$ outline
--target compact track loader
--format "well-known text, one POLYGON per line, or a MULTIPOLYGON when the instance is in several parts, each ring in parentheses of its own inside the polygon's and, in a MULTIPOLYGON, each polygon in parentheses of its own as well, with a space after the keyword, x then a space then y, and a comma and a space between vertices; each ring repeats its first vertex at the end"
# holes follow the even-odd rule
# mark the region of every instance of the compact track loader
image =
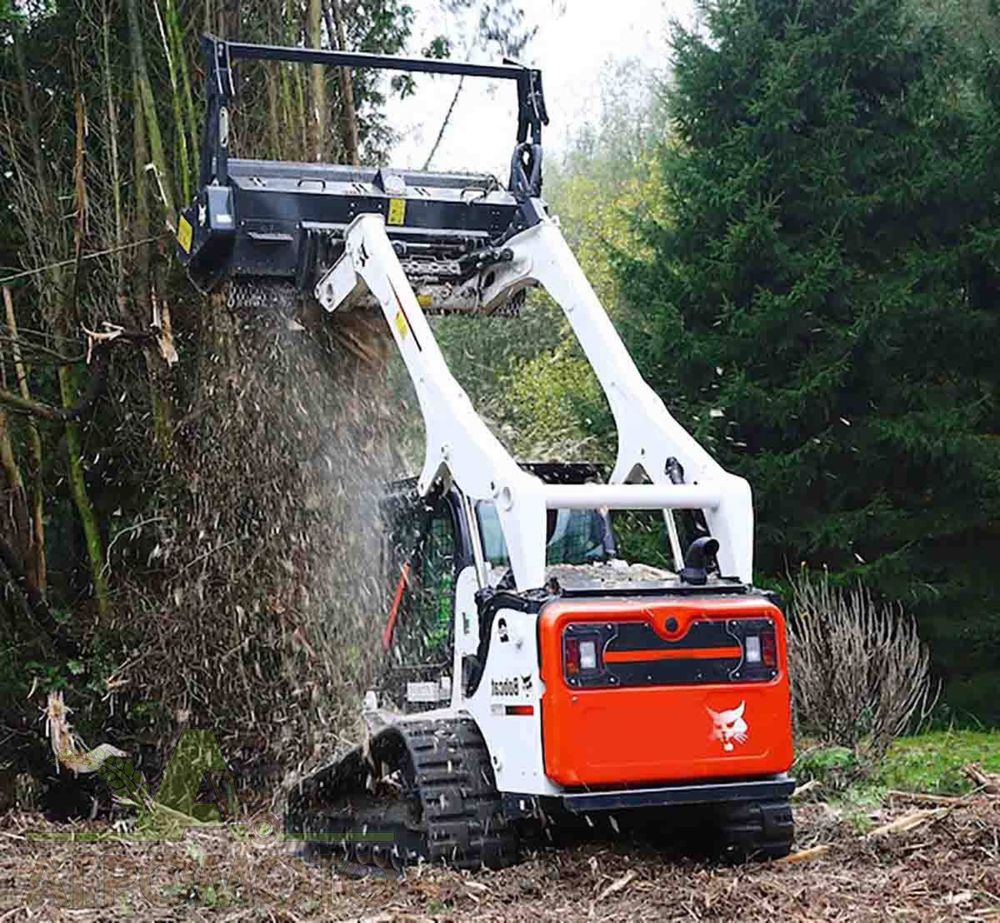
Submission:
POLYGON ((387 556, 399 579, 379 625, 387 663, 379 685, 366 696, 367 741, 300 782, 288 795, 286 833, 309 843, 342 847, 354 862, 389 867, 425 860, 496 868, 516 861, 521 831, 572 817, 640 819, 668 836, 680 817, 707 835, 716 853, 735 858, 784 856, 792 842, 791 722, 785 620, 775 598, 753 587, 753 514, 749 484, 726 471, 669 415, 661 399, 644 382, 541 198, 542 129, 547 120, 540 72, 509 62, 494 66, 230 43, 206 36, 208 104, 199 196, 180 221, 177 250, 195 283, 207 290, 227 281, 239 304, 266 308, 273 287, 314 299, 327 311, 380 310, 416 389, 426 430, 426 455, 419 477, 393 486, 384 499, 387 556), (506 189, 491 177, 237 159, 229 156, 229 122, 234 100, 233 61, 243 58, 455 74, 513 81, 519 98, 517 139, 506 189), (446 365, 425 313, 515 314, 528 288, 540 286, 561 306, 607 397, 618 430, 617 461, 608 476, 594 465, 519 465, 489 430, 446 365), (630 516, 651 517, 663 541, 658 565, 625 560, 630 516))

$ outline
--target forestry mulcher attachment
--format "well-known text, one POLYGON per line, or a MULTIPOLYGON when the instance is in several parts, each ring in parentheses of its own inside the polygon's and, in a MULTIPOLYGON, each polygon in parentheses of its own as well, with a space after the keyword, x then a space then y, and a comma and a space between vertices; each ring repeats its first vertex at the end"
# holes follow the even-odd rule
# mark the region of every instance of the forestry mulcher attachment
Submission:
POLYGON ((753 512, 749 485, 726 471, 675 421, 639 373, 541 198, 542 126, 547 123, 540 72, 511 63, 494 66, 230 43, 206 37, 208 110, 198 198, 179 223, 178 251, 197 285, 259 285, 268 278, 316 300, 327 312, 380 309, 413 382, 425 423, 426 455, 419 478, 393 486, 385 500, 387 554, 398 582, 382 616, 371 613, 386 652, 384 676, 365 699, 369 739, 296 785, 288 797, 286 833, 310 843, 342 847, 354 862, 394 867, 422 860, 493 868, 516 861, 520 832, 571 817, 636 819, 670 837, 674 823, 697 827, 721 856, 784 856, 792 842, 792 748, 785 620, 774 598, 752 586, 753 512), (519 96, 517 139, 507 188, 489 177, 235 159, 228 156, 234 61, 240 57, 511 79, 519 96), (518 465, 492 433, 448 369, 425 312, 514 313, 528 288, 540 286, 561 306, 608 400, 617 428, 617 462, 607 478, 593 465, 518 465), (643 515, 654 523, 663 544, 658 566, 625 561, 617 549, 643 515))

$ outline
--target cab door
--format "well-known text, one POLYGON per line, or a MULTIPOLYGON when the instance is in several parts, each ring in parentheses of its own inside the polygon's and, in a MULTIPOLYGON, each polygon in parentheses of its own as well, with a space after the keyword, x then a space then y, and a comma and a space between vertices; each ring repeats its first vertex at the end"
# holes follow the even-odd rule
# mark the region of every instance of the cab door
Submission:
POLYGON ((454 643, 455 586, 460 555, 458 508, 448 493, 427 501, 416 497, 415 492, 398 505, 390 522, 387 567, 392 583, 391 602, 383 634, 384 664, 382 680, 378 685, 381 700, 387 697, 395 707, 403 711, 420 711, 441 706, 450 701, 454 643))

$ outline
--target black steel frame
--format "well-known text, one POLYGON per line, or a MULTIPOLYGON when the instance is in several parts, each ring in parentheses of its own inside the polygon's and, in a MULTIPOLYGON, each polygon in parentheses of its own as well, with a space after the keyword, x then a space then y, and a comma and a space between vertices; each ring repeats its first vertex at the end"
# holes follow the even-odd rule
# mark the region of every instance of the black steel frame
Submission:
POLYGON ((762 801, 788 799, 796 787, 795 779, 786 776, 768 779, 682 784, 648 788, 630 788, 601 791, 572 792, 554 796, 539 796, 504 792, 503 799, 505 812, 509 817, 534 816, 539 806, 547 805, 577 814, 667 806, 728 803, 740 801, 762 801))
POLYGON ((415 57, 400 57, 357 52, 333 51, 309 48, 274 46, 225 41, 208 34, 201 39, 206 68, 207 106, 200 166, 200 183, 203 188, 213 182, 224 185, 228 180, 228 126, 229 112, 236 95, 232 64, 233 60, 266 60, 330 66, 353 67, 510 80, 516 83, 518 98, 517 142, 519 146, 529 141, 532 147, 541 145, 542 126, 548 124, 540 70, 523 66, 511 61, 493 65, 415 57))

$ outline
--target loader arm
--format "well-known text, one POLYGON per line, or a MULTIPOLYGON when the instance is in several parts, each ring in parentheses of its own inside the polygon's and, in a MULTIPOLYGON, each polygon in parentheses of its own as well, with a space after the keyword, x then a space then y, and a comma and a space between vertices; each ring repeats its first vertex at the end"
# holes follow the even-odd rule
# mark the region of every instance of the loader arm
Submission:
POLYGON ((346 230, 344 255, 316 288, 317 299, 330 312, 354 295, 361 282, 377 300, 415 388, 425 425, 425 461, 417 484, 420 495, 427 495, 438 478, 448 473, 468 496, 478 499, 493 499, 497 506, 519 588, 540 587, 544 582, 545 514, 544 484, 521 469, 477 414, 467 394, 452 375, 388 237, 381 216, 371 214, 358 216, 346 230))
MULTIPOLYGON (((711 456, 668 412, 662 399, 646 383, 553 219, 546 217, 506 243, 513 257, 492 270, 490 284, 483 286, 485 302, 503 299, 510 290, 529 284, 541 284, 562 309, 601 386, 613 415, 617 431, 617 460, 609 481, 614 484, 630 484, 645 478, 669 490, 674 483, 671 476, 678 462, 687 484, 705 489, 707 502, 701 505, 711 534, 720 541, 719 562, 721 572, 751 583, 753 566, 753 512, 750 486, 744 479, 726 472, 711 456)), ((544 215, 544 204, 538 201, 537 210, 544 215)))
POLYGON ((724 471, 669 414, 660 399, 643 380, 554 222, 546 216, 506 242, 512 258, 486 271, 479 290, 483 300, 501 297, 512 288, 540 283, 560 303, 606 393, 618 427, 618 460, 611 484, 549 485, 521 469, 473 408, 470 399, 450 371, 399 260, 380 215, 359 215, 346 230, 344 254, 315 287, 316 300, 329 312, 357 298, 364 287, 378 302, 416 391, 425 426, 425 458, 417 489, 426 495, 439 478, 450 477, 467 496, 496 503, 517 589, 526 590, 543 586, 545 569, 545 509, 701 509, 720 544, 720 571, 749 583, 752 576, 752 505, 747 482, 724 471), (668 459, 676 459, 690 475, 690 482, 678 484, 670 480, 668 459), (652 484, 633 483, 644 473, 652 484))

